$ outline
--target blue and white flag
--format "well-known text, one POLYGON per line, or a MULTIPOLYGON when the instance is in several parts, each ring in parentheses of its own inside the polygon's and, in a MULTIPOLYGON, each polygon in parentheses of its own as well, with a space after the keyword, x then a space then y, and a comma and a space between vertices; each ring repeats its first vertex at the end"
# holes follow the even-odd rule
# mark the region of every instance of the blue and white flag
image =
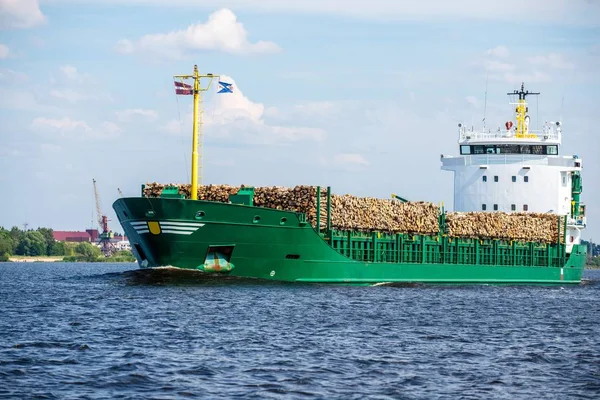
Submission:
POLYGON ((231 83, 228 83, 220 81, 217 83, 219 84, 221 89, 216 93, 233 93, 233 87, 231 83))

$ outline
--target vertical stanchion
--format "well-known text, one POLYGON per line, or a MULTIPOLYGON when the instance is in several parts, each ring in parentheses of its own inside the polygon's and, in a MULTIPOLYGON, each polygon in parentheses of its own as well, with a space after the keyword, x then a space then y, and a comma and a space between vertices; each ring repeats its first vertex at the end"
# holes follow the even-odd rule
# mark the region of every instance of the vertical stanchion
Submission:
POLYGON ((317 186, 317 196, 316 203, 317 201, 316 210, 316 226, 317 232, 320 236, 320 221, 321 205, 320 186, 317 186))
POLYGON ((329 185, 327 188, 327 235, 330 239, 331 235, 331 188, 329 185))

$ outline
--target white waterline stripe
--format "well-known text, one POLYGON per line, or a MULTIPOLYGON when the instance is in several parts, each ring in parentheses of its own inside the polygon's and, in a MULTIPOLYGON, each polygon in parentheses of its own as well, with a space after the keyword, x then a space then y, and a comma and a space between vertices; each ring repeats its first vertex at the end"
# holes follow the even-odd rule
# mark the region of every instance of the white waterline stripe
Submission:
POLYGON ((186 231, 194 231, 200 228, 196 227, 188 227, 170 226, 164 226, 164 225, 160 227, 163 229, 181 230, 186 231))
POLYGON ((164 229, 164 230, 161 231, 164 233, 170 233, 184 235, 189 235, 193 233, 193 231, 180 231, 164 229))
POLYGON ((139 234, 148 233, 149 233, 149 230, 140 230, 136 232, 139 234))
POLYGON ((164 221, 160 221, 160 224, 163 225, 168 226, 166 225, 177 226, 204 226, 204 223, 190 222, 180 222, 164 221))

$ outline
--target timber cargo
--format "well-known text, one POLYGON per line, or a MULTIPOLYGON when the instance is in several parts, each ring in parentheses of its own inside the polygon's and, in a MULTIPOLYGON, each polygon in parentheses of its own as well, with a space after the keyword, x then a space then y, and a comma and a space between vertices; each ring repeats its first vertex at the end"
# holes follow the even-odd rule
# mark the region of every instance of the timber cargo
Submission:
MULTIPOLYGON (((552 243, 558 241, 558 232, 556 228, 560 221, 560 216, 553 214, 531 213, 475 212, 467 213, 442 211, 440 207, 432 203, 402 201, 395 199, 385 199, 331 194, 331 229, 367 232, 426 234, 433 235, 441 232, 450 237, 484 239, 501 239, 552 243), (441 230, 438 222, 442 212, 446 223, 441 230)), ((229 203, 241 189, 250 189, 254 192, 252 204, 261 207, 305 213, 307 220, 314 228, 318 222, 317 214, 319 203, 324 204, 328 189, 316 186, 300 185, 290 188, 278 186, 268 187, 253 187, 222 185, 207 185, 198 187, 198 199, 202 200, 229 203), (320 202, 316 197, 320 192, 320 202)), ((188 198, 190 191, 190 184, 161 184, 154 182, 145 184, 142 190, 144 197, 158 197, 166 188, 188 198)), ((320 228, 324 228, 324 219, 320 220, 320 228)))
MULTIPOLYGON (((541 136, 529 131, 525 96, 532 94, 521 86, 517 107, 517 127, 513 131, 512 122, 497 134, 468 131, 459 123, 460 157, 442 156, 443 167, 455 173, 454 211, 448 213, 444 207, 423 201, 409 201, 393 194, 390 200, 333 193, 329 186, 262 187, 219 185, 202 185, 198 176, 198 121, 194 120, 192 146, 192 179, 190 184, 144 184, 139 197, 120 198, 112 204, 141 268, 169 266, 200 271, 212 276, 302 282, 343 284, 414 283, 448 284, 577 284, 581 282, 587 249, 578 242, 585 224, 585 207, 581 201, 581 158, 558 156, 562 125, 546 125, 541 136)), ((200 75, 195 66, 193 75, 175 76, 195 80, 181 94, 193 94, 195 115, 201 93, 200 78, 215 79, 216 74, 200 75)))

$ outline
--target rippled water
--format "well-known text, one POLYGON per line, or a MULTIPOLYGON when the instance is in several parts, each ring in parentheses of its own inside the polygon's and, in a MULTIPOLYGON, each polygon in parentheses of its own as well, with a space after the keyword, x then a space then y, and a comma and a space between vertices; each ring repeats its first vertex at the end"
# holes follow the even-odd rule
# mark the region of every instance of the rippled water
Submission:
POLYGON ((535 399, 600 398, 600 271, 586 271, 587 283, 576 287, 347 287, 204 280, 197 273, 141 272, 132 264, 0 263, 0 398, 140 398, 362 398, 535 399))

